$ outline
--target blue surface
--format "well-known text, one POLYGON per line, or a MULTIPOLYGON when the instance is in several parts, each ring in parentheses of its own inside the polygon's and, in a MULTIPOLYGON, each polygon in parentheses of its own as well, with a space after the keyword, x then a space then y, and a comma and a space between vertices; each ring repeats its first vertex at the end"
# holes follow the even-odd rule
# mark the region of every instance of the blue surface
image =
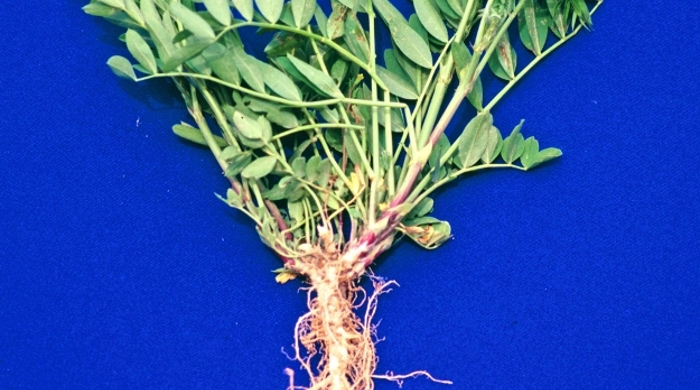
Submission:
MULTIPOLYGON (((374 271, 402 284, 379 302, 379 371, 408 372, 419 368, 455 382, 451 388, 418 379, 405 381, 405 389, 695 389, 700 381, 700 287, 698 207, 700 100, 698 1, 681 0, 675 3, 608 1, 594 17, 595 32, 581 34, 536 69, 494 111, 497 126, 507 129, 526 117, 525 133, 564 151, 564 157, 532 172, 488 172, 470 176, 437 196, 436 214, 452 222, 454 239, 436 252, 425 252, 404 241, 379 262, 374 271)), ((208 152, 183 143, 170 133, 170 125, 188 117, 173 89, 160 82, 138 85, 116 78, 104 63, 111 54, 127 52, 115 38, 121 30, 82 13, 83 1, 22 1, 3 4, 3 70, 0 74, 0 127, 0 389, 285 389, 284 367, 294 366, 280 350, 290 350, 294 320, 304 312, 305 297, 296 282, 277 286, 270 271, 280 263, 261 243, 248 222, 213 197, 227 186, 208 152)), ((378 383, 377 389, 396 389, 392 383, 378 383)))

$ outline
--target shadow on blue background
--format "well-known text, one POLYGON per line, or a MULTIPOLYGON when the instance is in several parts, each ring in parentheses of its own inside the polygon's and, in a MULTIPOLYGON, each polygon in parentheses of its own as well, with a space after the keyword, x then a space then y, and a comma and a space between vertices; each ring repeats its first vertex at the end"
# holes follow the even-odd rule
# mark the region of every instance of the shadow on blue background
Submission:
MULTIPOLYGON (((405 373, 419 368, 455 382, 454 389, 693 389, 700 383, 700 276, 698 238, 699 91, 697 2, 681 1, 673 5, 607 1, 594 19, 595 32, 584 32, 544 62, 493 110, 497 126, 507 130, 525 118, 524 132, 564 151, 563 158, 526 174, 502 171, 470 176, 437 196, 436 214, 452 222, 454 239, 436 252, 425 252, 404 241, 373 270, 402 284, 379 302, 379 372, 405 373)), ((170 125, 189 118, 171 87, 159 82, 138 85, 117 79, 104 63, 110 55, 127 52, 114 38, 121 30, 83 14, 80 1, 43 2, 31 0, 3 4, 3 71, 0 75, 1 122, 0 167, 0 389, 282 389, 288 383, 282 369, 293 365, 281 351, 291 349, 293 324, 305 308, 299 282, 278 286, 270 272, 279 262, 261 243, 250 224, 215 198, 214 193, 225 193, 226 183, 206 150, 183 143, 171 134, 170 125)), ((405 381, 404 389, 440 389, 446 387, 418 379, 405 381)), ((378 382, 377 389, 394 389, 397 385, 378 382)))

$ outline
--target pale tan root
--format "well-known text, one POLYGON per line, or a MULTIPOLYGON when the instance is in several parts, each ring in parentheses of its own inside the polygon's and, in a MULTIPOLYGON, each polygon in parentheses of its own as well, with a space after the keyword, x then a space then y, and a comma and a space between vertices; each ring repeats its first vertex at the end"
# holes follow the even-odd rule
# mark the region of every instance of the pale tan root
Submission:
POLYGON ((288 390, 304 389, 309 390, 374 390, 374 379, 382 379, 394 381, 400 384, 403 379, 423 374, 435 382, 446 383, 451 382, 436 380, 425 371, 418 371, 405 375, 374 375, 377 363, 375 347, 375 326, 371 323, 376 310, 378 297, 396 283, 371 276, 374 290, 369 297, 356 283, 359 277, 357 271, 352 269, 356 262, 327 247, 311 251, 305 259, 303 271, 309 282, 307 303, 310 311, 298 319, 295 328, 294 359, 298 362, 310 378, 310 387, 294 386, 294 374, 292 370, 285 371, 290 379, 288 390), (366 309, 362 320, 355 314, 354 310, 365 304, 366 309), (316 366, 312 368, 312 359, 316 366))

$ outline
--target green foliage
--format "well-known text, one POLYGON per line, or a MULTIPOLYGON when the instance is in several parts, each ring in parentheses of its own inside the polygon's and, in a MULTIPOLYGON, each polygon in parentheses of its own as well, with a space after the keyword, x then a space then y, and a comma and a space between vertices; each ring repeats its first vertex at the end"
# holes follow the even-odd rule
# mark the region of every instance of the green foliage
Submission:
POLYGON ((491 108, 539 61, 591 23, 592 5, 583 0, 526 0, 508 1, 412 0, 414 14, 402 15, 391 0, 330 0, 330 15, 314 0, 92 0, 83 10, 125 28, 124 41, 133 61, 121 56, 110 57, 107 63, 116 75, 137 81, 168 77, 179 90, 196 125, 176 124, 172 132, 188 141, 209 147, 232 184, 222 199, 254 220, 264 242, 286 258, 295 258, 301 243, 318 243, 317 226, 329 226, 338 245, 351 246, 376 237, 390 244, 396 234, 403 234, 425 248, 433 249, 450 238, 450 224, 432 217, 434 201, 428 195, 464 173, 493 168, 531 169, 562 154, 557 148, 541 148, 536 138, 521 135, 522 121, 505 139, 494 123, 491 108), (251 56, 239 36, 241 28, 271 32, 264 59, 251 56), (444 132, 460 106, 468 103, 477 111, 469 121, 454 124, 465 128, 457 138, 449 139, 444 132), (480 76, 486 71, 505 81, 496 97, 485 97, 480 76), (381 22, 390 31, 391 47, 377 47, 376 31, 381 22), (521 44, 535 55, 518 61, 514 46, 521 44))

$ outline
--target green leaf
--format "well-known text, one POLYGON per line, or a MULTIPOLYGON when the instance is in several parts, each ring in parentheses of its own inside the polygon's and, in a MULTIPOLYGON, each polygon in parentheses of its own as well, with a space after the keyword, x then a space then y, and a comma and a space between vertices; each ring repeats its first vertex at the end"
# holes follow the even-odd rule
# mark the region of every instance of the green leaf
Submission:
POLYGON ((540 6, 538 1, 532 0, 526 0, 525 4, 518 16, 518 26, 521 39, 524 45, 536 55, 540 55, 546 42, 549 25, 548 11, 540 6))
POLYGON ((235 110, 232 115, 232 119, 235 127, 244 137, 255 140, 262 139, 263 135, 263 131, 260 127, 256 119, 254 119, 246 115, 242 112, 238 110, 235 110))
POLYGON ((305 213, 304 209, 303 202, 297 201, 289 201, 287 204, 287 208, 289 212, 290 217, 295 224, 303 222, 305 219, 305 213))
POLYGON ((420 67, 412 61, 408 59, 397 49, 389 49, 384 51, 384 59, 386 68, 396 73, 395 67, 401 69, 411 81, 416 90, 420 91, 424 85, 428 77, 429 72, 425 69, 420 67))
POLYGON ((144 21, 145 21, 147 25, 149 21, 155 21, 160 24, 161 20, 160 15, 155 5, 152 0, 140 0, 140 8, 142 13, 144 17, 144 21))
POLYGON ((533 137, 529 137, 524 143, 523 153, 520 158, 523 166, 526 170, 533 168, 545 162, 561 156, 562 154, 560 149, 551 147, 540 151, 539 148, 539 144, 533 137))
POLYGON ((183 5, 174 1, 170 3, 169 9, 171 14, 182 23, 184 27, 198 37, 204 39, 214 39, 216 36, 212 28, 203 18, 193 11, 187 8, 183 5))
MULTIPOLYGON (((430 35, 421 23, 416 14, 412 14, 408 20, 409 25, 413 30, 417 32, 424 42, 430 46, 430 35)), ((441 49, 436 51, 442 50, 442 47, 439 48, 441 49)))
POLYGON ((360 12, 366 12, 365 5, 368 2, 365 0, 336 0, 340 3, 352 10, 360 12))
POLYGON ((343 94, 330 76, 297 58, 288 53, 287 58, 293 66, 311 83, 327 96, 337 98, 344 98, 343 94))
POLYGON ((105 15, 105 19, 114 24, 128 29, 136 29, 143 28, 143 26, 135 21, 124 12, 120 11, 112 15, 106 16, 105 15))
POLYGON ((291 167, 295 177, 301 179, 305 178, 306 170, 306 158, 302 156, 292 158, 291 167))
POLYGON ((275 57, 282 56, 301 48, 306 43, 300 35, 294 34, 285 31, 277 32, 272 39, 267 45, 264 50, 265 54, 269 57, 275 57))
POLYGON ((237 60, 236 64, 241 76, 248 86, 254 90, 260 92, 265 92, 265 82, 260 65, 262 62, 250 55, 246 53, 241 49, 234 49, 234 54, 237 60))
POLYGON ((343 58, 339 58, 332 64, 330 72, 331 76, 337 84, 342 84, 342 82, 345 78, 348 72, 349 66, 348 62, 342 59, 343 58))
POLYGON ((434 200, 429 197, 425 197, 417 204, 416 204, 406 216, 405 219, 412 219, 422 217, 428 214, 433 211, 434 205, 434 200))
POLYGON ((211 16, 218 22, 224 26, 230 25, 231 21, 231 13, 228 0, 202 0, 206 8, 211 16))
POLYGON ((348 156, 350 160, 354 164, 362 164, 362 159, 361 155, 362 151, 358 149, 352 139, 351 132, 355 130, 350 129, 342 130, 343 138, 343 143, 344 149, 348 156))
POLYGON ((450 146, 450 142, 447 136, 443 133, 438 140, 438 141, 431 152, 428 162, 428 166, 435 169, 435 171, 439 170, 440 166, 440 160, 443 156, 450 146))
POLYGON ((305 169, 305 173, 307 180, 311 182, 315 182, 318 176, 319 172, 319 167, 322 160, 319 155, 314 155, 308 159, 305 169))
POLYGON ((331 162, 327 159, 323 159, 319 164, 317 170, 318 174, 316 182, 319 186, 325 188, 329 184, 332 167, 331 162))
POLYGON ((238 148, 231 146, 226 146, 222 151, 219 156, 220 159, 226 161, 226 162, 230 162, 236 158, 241 152, 238 148))
POLYGON ((228 188, 226 194, 226 199, 217 194, 217 197, 223 201, 231 207, 240 208, 244 207, 242 193, 240 194, 235 192, 232 188, 228 188))
POLYGON ((460 16, 457 12, 450 7, 447 1, 448 0, 435 0, 437 5, 440 10, 448 19, 459 20, 460 16))
POLYGON ((535 163, 536 157, 539 151, 539 142, 533 137, 528 137, 523 144, 523 151, 520 159, 522 166, 526 169, 530 167, 535 163))
POLYGON ((310 21, 313 17, 316 9, 316 0, 291 0, 291 5, 292 13, 294 17, 295 27, 300 28, 305 27, 310 21))
POLYGON ((447 2, 451 9, 455 11, 456 13, 460 15, 464 13, 464 4, 462 4, 460 0, 447 0, 447 2))
POLYGON ((492 71, 496 76, 505 80, 509 81, 515 78, 515 72, 517 61, 517 55, 511 44, 507 34, 504 34, 498 44, 498 46, 489 59, 488 64, 492 71))
POLYGON ((559 0, 547 0, 547 4, 551 18, 551 23, 550 28, 553 33, 559 38, 563 38, 566 34, 567 28, 567 24, 564 15, 560 6, 559 5, 559 0))
POLYGON ((275 166, 277 161, 276 157, 272 156, 264 156, 266 157, 261 157, 254 160, 248 165, 245 167, 241 173, 241 177, 248 179, 260 179, 266 176, 271 173, 275 166))
MULTIPOLYGON (((197 129, 189 125, 182 123, 183 124, 174 125, 172 128, 173 132, 178 136, 188 141, 196 143, 202 145, 206 146, 208 145, 202 133, 197 129)), ((221 137, 215 135, 214 138, 218 146, 225 147, 229 144, 221 137)))
POLYGON ((99 2, 118 9, 122 9, 122 11, 125 7, 125 5, 124 0, 99 0, 99 2))
POLYGON ((212 70, 209 66, 205 58, 201 55, 197 55, 185 62, 187 66, 192 72, 208 76, 212 76, 212 70))
POLYGON ((126 33, 126 44, 129 51, 132 55, 150 74, 157 74, 157 68, 155 58, 148 44, 140 34, 133 30, 129 29, 126 33))
POLYGON ((125 11, 129 17, 133 19, 141 28, 145 26, 143 14, 141 12, 138 5, 136 4, 134 0, 124 0, 125 7, 125 11))
POLYGON ((537 163, 532 165, 532 167, 561 156, 563 152, 557 148, 550 147, 542 150, 538 153, 537 158, 537 163))
POLYGON ((262 194, 264 198, 272 201, 276 201, 280 200, 285 199, 285 189, 283 189, 279 186, 279 182, 273 186, 273 187, 266 191, 262 194))
POLYGON ((524 138, 520 132, 524 121, 521 121, 513 130, 510 135, 503 140, 502 148, 501 152, 501 156, 506 164, 511 164, 515 161, 522 155, 524 146, 524 138))
POLYGON ((488 132, 488 138, 486 146, 484 153, 482 157, 482 161, 487 164, 491 163, 497 158, 501 151, 503 141, 499 130, 495 126, 491 126, 488 132))
POLYGON ((392 94, 400 98, 410 100, 414 100, 418 98, 418 94, 415 89, 410 80, 407 79, 402 76, 390 71, 387 69, 380 66, 376 66, 376 71, 378 76, 386 85, 392 94))
POLYGON ((458 155, 462 168, 467 168, 473 165, 479 161, 483 155, 488 144, 489 136, 489 131, 493 123, 493 116, 488 112, 482 112, 475 117, 468 123, 458 141, 458 155))
MULTIPOLYGON (((333 109, 327 107, 323 107, 319 112, 321 116, 326 122, 335 124, 340 123, 340 116, 337 110, 333 108, 333 109)), ((328 133, 325 137, 329 137, 328 133)), ((338 129, 333 129, 336 130, 338 129)))
POLYGON ((282 56, 274 58, 274 62, 277 67, 294 79, 302 82, 322 95, 323 93, 314 86, 292 63, 286 56, 282 56))
POLYGON ((267 113, 267 112, 279 110, 282 104, 250 96, 244 96, 239 103, 243 104, 249 108, 251 112, 260 113, 267 113))
MULTIPOLYGON (((275 106, 267 107, 264 111, 265 116, 270 122, 278 125, 284 128, 289 129, 294 128, 300 126, 300 123, 297 117, 291 112, 284 110, 280 109, 280 105, 273 105, 275 106)), ((253 112, 254 110, 261 107, 255 107, 255 109, 252 104, 249 106, 253 112)))
POLYGON ((121 11, 120 10, 102 3, 97 3, 93 2, 86 5, 81 8, 86 13, 93 16, 102 17, 107 17, 112 16, 121 11))
POLYGON ((420 66, 426 68, 432 68, 432 55, 428 44, 408 23, 397 9, 387 0, 373 0, 373 4, 377 11, 381 16, 389 28, 393 40, 399 50, 408 58, 420 66))
POLYGON ((254 11, 253 0, 232 0, 233 4, 236 9, 246 21, 252 21, 254 15, 254 11))
POLYGON ((291 6, 292 5, 288 3, 283 6, 282 12, 277 22, 277 24, 281 24, 293 27, 295 26, 294 17, 292 13, 291 6))
POLYGON ((271 139, 272 135, 272 131, 271 124, 265 116, 259 116, 257 119, 257 123, 259 128, 261 132, 261 141, 265 144, 269 143, 271 139))
POLYGON ((225 172, 225 176, 230 178, 235 176, 241 173, 244 168, 249 164, 252 159, 252 154, 249 152, 245 152, 240 154, 239 154, 232 158, 225 172))
POLYGON ((336 2, 332 2, 332 11, 330 15, 327 20, 326 29, 327 34, 329 39, 336 39, 342 36, 345 32, 345 22, 346 16, 348 12, 348 8, 341 4, 336 2))
POLYGON ((321 7, 317 5, 316 9, 314 13, 314 17, 316 21, 318 27, 324 37, 328 37, 327 29, 328 19, 326 15, 321 7))
POLYGON ((457 74, 458 72, 460 78, 464 77, 464 72, 466 72, 467 68, 472 57, 471 53, 469 53, 469 49, 467 49, 467 45, 463 42, 459 43, 455 43, 450 46, 450 53, 457 69, 457 74))
POLYGON ((428 32, 431 35, 439 41, 444 43, 448 41, 448 34, 446 26, 443 22, 437 5, 435 0, 414 0, 413 4, 417 15, 421 23, 428 32))
POLYGON ((260 11, 264 18, 271 23, 276 23, 279 19, 282 13, 284 4, 284 0, 255 0, 255 3, 260 11))
POLYGON ((225 46, 217 42, 204 49, 202 55, 213 72, 222 80, 236 85, 240 85, 241 78, 238 70, 235 65, 235 57, 232 52, 228 50, 225 46))
POLYGON ((131 64, 127 58, 118 55, 114 55, 108 59, 107 64, 112 70, 115 74, 121 77, 130 79, 136 81, 137 79, 135 73, 131 64))
POLYGON ((569 0, 573 7, 573 10, 576 15, 581 21, 583 25, 588 27, 592 24, 588 7, 585 0, 569 0))
MULTIPOLYGON (((465 43, 460 43, 451 45, 451 52, 460 80, 466 77, 466 73, 468 65, 471 60, 472 56, 465 43)), ((476 81, 472 89, 467 96, 468 101, 478 110, 483 109, 483 88, 481 80, 481 77, 477 77, 476 81)))
POLYGON ((162 70, 166 72, 173 70, 183 63, 191 59, 199 54, 215 41, 212 39, 203 39, 193 36, 186 40, 186 44, 175 51, 170 57, 166 59, 162 66, 162 70))
POLYGON ((350 50, 354 54, 363 62, 367 63, 370 56, 370 50, 365 32, 362 26, 354 13, 351 13, 345 20, 345 30, 344 39, 350 50))
POLYGON ((168 5, 170 0, 153 0, 154 2, 159 8, 164 9, 164 10, 168 8, 168 5))
POLYGON ((263 62, 259 62, 258 65, 259 70, 264 82, 269 88, 280 96, 287 99, 295 101, 302 101, 301 93, 294 82, 284 73, 273 66, 263 62))
MULTIPOLYGON (((150 36, 155 46, 161 61, 165 62, 172 57, 176 49, 172 41, 175 34, 170 32, 166 26, 161 20, 157 10, 153 9, 148 12, 148 0, 144 0, 141 4, 144 10, 144 14, 145 22, 149 31, 150 36)), ((163 15, 167 16, 167 20, 170 21, 169 13, 163 15)), ((166 71, 164 67, 162 67, 164 71, 166 71)))

